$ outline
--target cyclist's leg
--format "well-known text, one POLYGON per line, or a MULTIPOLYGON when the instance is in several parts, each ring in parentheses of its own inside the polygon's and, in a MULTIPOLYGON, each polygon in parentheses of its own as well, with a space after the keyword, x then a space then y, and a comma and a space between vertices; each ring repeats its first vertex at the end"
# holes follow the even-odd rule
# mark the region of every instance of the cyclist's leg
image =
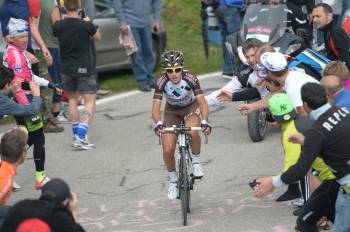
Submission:
POLYGON ((162 134, 162 138, 163 155, 163 159, 165 164, 168 171, 168 172, 172 172, 176 170, 175 165, 175 161, 174 156, 176 145, 177 136, 174 134, 166 133, 168 134, 162 134))
MULTIPOLYGON (((176 172, 174 155, 176 146, 177 134, 167 133, 162 135, 163 157, 166 166, 168 171, 169 171, 170 178, 172 178, 170 174, 170 172, 176 172)), ((164 125, 167 127, 172 127, 170 126, 175 125, 179 126, 182 118, 181 117, 181 113, 182 109, 176 109, 172 108, 169 104, 166 104, 164 112, 164 125)))
MULTIPOLYGON (((172 200, 178 198, 177 183, 178 179, 176 171, 174 155, 176 147, 177 134, 166 133, 162 135, 163 158, 165 164, 168 171, 170 181, 168 191, 168 198, 172 200)), ((164 114, 164 125, 168 127, 175 125, 179 125, 181 121, 181 117, 179 115, 179 110, 172 108, 166 103, 164 114)))
MULTIPOLYGON (((200 116, 199 105, 197 101, 195 101, 189 106, 185 109, 183 109, 181 117, 182 117, 185 122, 185 126, 188 127, 196 127, 200 126, 200 116)), ((200 151, 201 144, 201 140, 198 131, 190 131, 192 132, 188 132, 188 134, 191 138, 191 150, 192 154, 199 155, 200 151)))
MULTIPOLYGON (((188 132, 188 133, 191 138, 191 148, 192 154, 197 155, 200 153, 201 143, 201 139, 199 135, 198 131, 190 131, 192 132, 188 132)), ((200 119, 198 115, 194 113, 193 113, 185 118, 185 125, 188 127, 196 127, 200 126, 200 119)))
MULTIPOLYGON (((200 178, 204 175, 202 166, 200 158, 201 143, 201 139, 199 134, 198 131, 190 131, 192 132, 188 132, 188 133, 191 138, 191 149, 192 155, 191 153, 193 168, 193 175, 196 177, 200 178)), ((198 127, 200 124, 200 115, 198 106, 198 102, 194 102, 192 105, 187 108, 184 116, 185 124, 186 126, 191 127, 198 127)))

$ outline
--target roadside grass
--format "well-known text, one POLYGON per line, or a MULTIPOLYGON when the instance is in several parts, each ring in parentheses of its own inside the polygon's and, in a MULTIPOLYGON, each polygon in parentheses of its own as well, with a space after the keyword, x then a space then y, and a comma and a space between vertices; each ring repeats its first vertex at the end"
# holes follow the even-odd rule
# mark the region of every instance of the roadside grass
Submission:
MULTIPOLYGON (((179 50, 183 51, 185 58, 185 68, 190 70, 197 75, 210 72, 221 70, 223 63, 222 48, 219 48, 211 46, 209 48, 209 59, 205 57, 202 39, 200 11, 200 1, 186 0, 163 0, 164 8, 162 18, 162 22, 167 32, 167 45, 166 50, 179 50)), ((111 90, 114 92, 119 92, 135 88, 137 84, 134 78, 131 70, 119 70, 114 72, 104 73, 99 75, 99 83, 102 88, 111 90)), ((159 66, 154 72, 154 76, 157 78, 162 70, 159 66)))

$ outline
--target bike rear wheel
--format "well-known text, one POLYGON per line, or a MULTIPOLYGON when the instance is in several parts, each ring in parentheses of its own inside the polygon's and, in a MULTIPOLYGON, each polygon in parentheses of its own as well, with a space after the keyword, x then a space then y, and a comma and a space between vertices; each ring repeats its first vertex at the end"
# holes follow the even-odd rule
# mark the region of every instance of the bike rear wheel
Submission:
POLYGON ((180 155, 181 155, 180 159, 179 182, 180 183, 179 188, 180 197, 181 201, 182 217, 183 225, 187 225, 187 214, 190 210, 190 193, 189 184, 190 186, 188 175, 187 167, 186 154, 187 150, 185 148, 181 148, 180 151, 180 155))

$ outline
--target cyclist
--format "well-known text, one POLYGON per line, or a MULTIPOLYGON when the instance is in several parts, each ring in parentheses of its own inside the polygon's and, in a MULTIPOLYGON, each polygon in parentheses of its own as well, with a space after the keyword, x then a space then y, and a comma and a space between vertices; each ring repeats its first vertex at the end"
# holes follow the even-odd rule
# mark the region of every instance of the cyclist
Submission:
MULTIPOLYGON (((184 57, 182 52, 173 50, 162 53, 161 62, 164 69, 156 83, 153 99, 152 116, 155 123, 154 129, 156 134, 162 137, 163 157, 164 161, 169 174, 170 180, 168 192, 169 199, 177 199, 177 183, 178 179, 175 167, 175 161, 174 156, 176 145, 177 135, 170 133, 163 134, 163 127, 175 125, 179 126, 180 122, 184 120, 186 126, 191 127, 201 125, 205 134, 210 134, 211 128, 208 122, 208 107, 198 80, 196 76, 189 71, 183 69, 184 65, 184 57), (166 96, 166 103, 164 113, 164 123, 161 119, 161 115, 160 111, 162 102, 163 94, 166 96)), ((198 178, 202 178, 204 174, 200 159, 200 150, 201 140, 198 132, 193 131, 188 133, 191 138, 191 154, 193 166, 193 175, 198 178)))

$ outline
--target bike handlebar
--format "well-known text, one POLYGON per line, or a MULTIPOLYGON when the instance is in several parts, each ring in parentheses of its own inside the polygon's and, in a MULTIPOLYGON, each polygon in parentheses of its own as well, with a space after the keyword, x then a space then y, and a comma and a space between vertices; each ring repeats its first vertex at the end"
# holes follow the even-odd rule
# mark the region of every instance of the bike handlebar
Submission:
POLYGON ((194 131, 199 131, 203 129, 200 127, 178 127, 174 126, 172 127, 165 127, 164 130, 166 132, 179 132, 194 131))
MULTIPOLYGON (((181 132, 179 133, 184 132, 182 133, 189 131, 200 131, 204 129, 201 127, 178 127, 174 125, 175 126, 169 127, 165 127, 162 129, 166 132, 181 132)), ((205 144, 209 143, 208 142, 208 136, 207 134, 203 134, 205 135, 205 144)), ((159 145, 161 145, 161 133, 159 136, 159 145)))

